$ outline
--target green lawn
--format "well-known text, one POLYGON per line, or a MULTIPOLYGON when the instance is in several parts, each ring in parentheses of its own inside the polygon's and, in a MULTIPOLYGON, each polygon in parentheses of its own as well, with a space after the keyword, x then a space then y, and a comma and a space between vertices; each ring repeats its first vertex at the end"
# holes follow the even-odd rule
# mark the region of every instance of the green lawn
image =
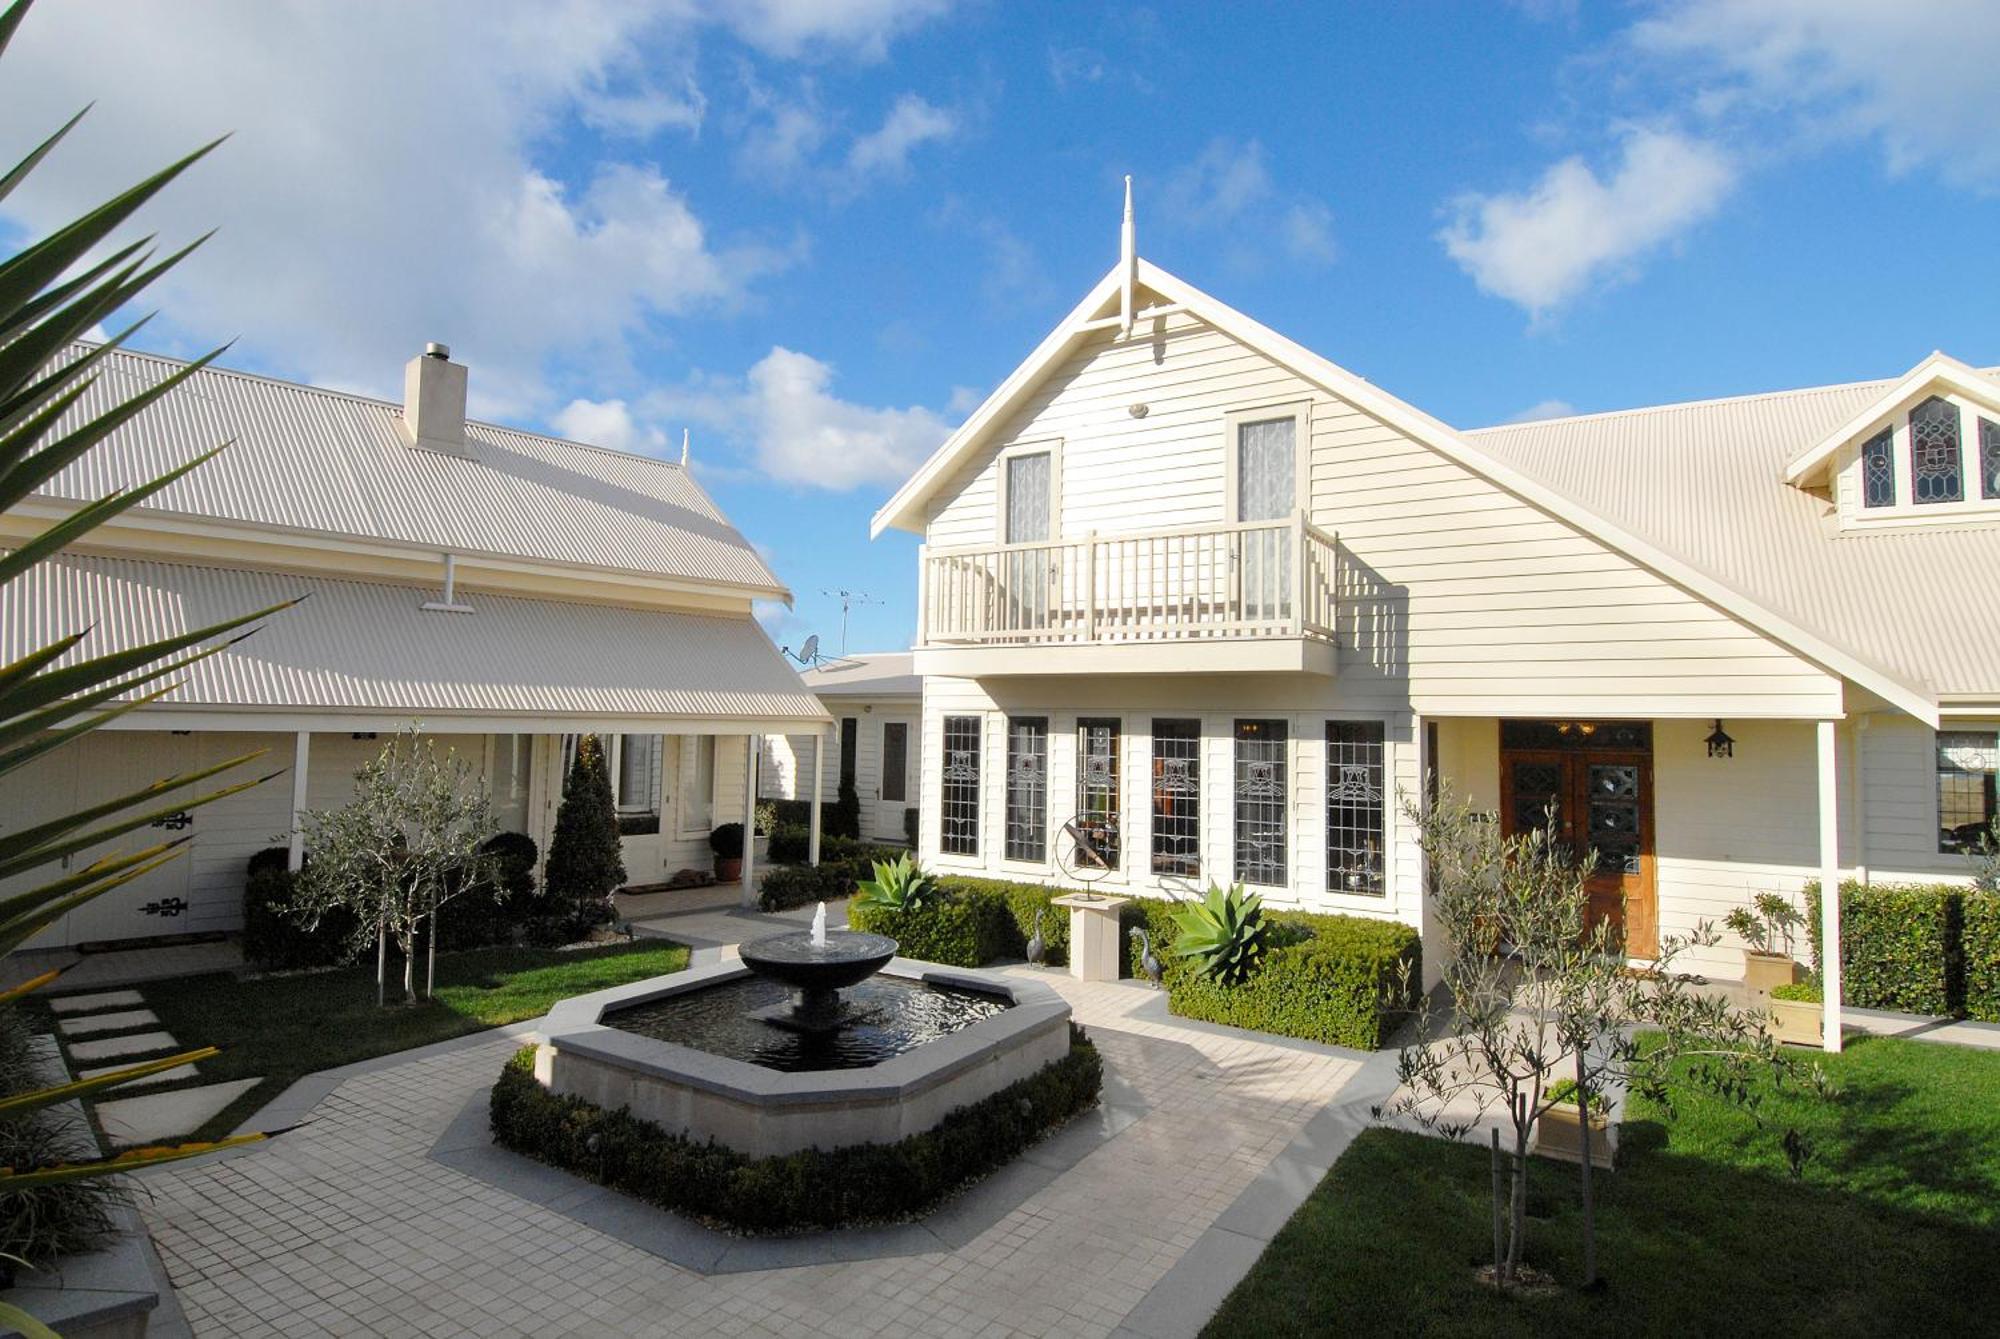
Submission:
MULTIPOLYGON (((1271 1245, 1204 1332, 1211 1336, 1318 1334, 1401 1335, 1993 1334, 2000 1307, 2000 1054, 1888 1039, 1858 1040, 1826 1066, 1841 1091, 1834 1104, 1787 1092, 1765 1106, 1763 1130, 1743 1113, 1697 1093, 1678 1094, 1673 1115, 1635 1101, 1624 1128, 1619 1170, 1598 1180, 1601 1290, 1531 1299, 1498 1296, 1473 1281, 1474 1266, 1490 1258, 1489 1164, 1485 1150, 1381 1128, 1364 1132, 1271 1245), (1802 1180, 1792 1180, 1776 1138, 1796 1124, 1816 1149, 1802 1180)), ((1576 1169, 1536 1159, 1531 1178, 1528 1259, 1566 1283, 1581 1276, 1576 1169)))
MULTIPOLYGON (((258 1075, 266 1079, 200 1131, 207 1138, 231 1129, 290 1083, 307 1074, 539 1016, 560 999, 686 968, 689 952, 684 946, 656 939, 587 950, 563 951, 517 948, 471 950, 439 956, 436 999, 419 1005, 377 1008, 372 964, 313 974, 245 979, 221 973, 150 983, 141 988, 146 1004, 184 1047, 215 1043, 224 1053, 200 1066, 204 1083, 258 1075)), ((392 1001, 400 985, 391 980, 392 1001)))

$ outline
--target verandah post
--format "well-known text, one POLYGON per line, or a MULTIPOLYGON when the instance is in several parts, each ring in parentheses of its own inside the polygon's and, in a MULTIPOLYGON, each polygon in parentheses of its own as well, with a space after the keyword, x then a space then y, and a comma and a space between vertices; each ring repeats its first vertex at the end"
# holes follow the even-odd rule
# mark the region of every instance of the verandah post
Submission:
POLYGON ((1843 1049, 1840 1029, 1843 986, 1841 964, 1838 776, 1836 756, 1836 722, 1829 719, 1817 722, 1818 801, 1821 902, 1821 972, 1823 992, 1823 1050, 1835 1054, 1843 1049))

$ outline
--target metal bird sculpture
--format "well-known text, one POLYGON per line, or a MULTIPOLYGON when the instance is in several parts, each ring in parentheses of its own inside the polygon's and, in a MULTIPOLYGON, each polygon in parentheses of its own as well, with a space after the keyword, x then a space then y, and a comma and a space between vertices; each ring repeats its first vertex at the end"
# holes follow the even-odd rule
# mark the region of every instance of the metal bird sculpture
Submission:
POLYGON ((1047 946, 1042 930, 1043 908, 1038 907, 1035 912, 1033 933, 1026 943, 1025 953, 1028 962, 1035 965, 1045 964, 1047 946))
POLYGON ((1141 956, 1140 967, 1156 989, 1161 987, 1163 970, 1160 962, 1153 953, 1149 936, 1142 926, 1134 926, 1128 932, 1128 937, 1137 941, 1141 947, 1141 956))

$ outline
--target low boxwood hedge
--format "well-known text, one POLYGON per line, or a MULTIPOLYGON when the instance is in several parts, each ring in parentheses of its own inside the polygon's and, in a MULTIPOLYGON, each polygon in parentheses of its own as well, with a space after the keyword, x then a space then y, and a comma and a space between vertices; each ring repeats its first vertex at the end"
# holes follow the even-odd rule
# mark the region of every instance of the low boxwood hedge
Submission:
POLYGON ((936 1128, 887 1145, 861 1145, 759 1158, 674 1135, 650 1121, 549 1092, 533 1077, 534 1047, 524 1048, 508 1063, 491 1093, 490 1116, 494 1140, 507 1148, 664 1208, 748 1232, 770 1232, 900 1220, 919 1214, 967 1183, 993 1171, 1099 1100, 1102 1061, 1082 1030, 1072 1025, 1070 1054, 981 1101, 954 1111, 936 1128))
POLYGON ((897 940, 900 957, 964 967, 978 967, 1008 956, 1018 956, 1017 930, 1003 901, 990 895, 940 891, 915 911, 892 911, 859 902, 849 905, 848 914, 850 929, 885 935, 897 940))
MULTIPOLYGON (((1944 884, 1861 884, 1847 879, 1840 885, 1843 1001, 1848 1005, 1930 1015, 1961 1014, 1966 1007, 1962 929, 1964 887, 1944 884)), ((1819 882, 1806 884, 1807 919, 1814 963, 1823 962, 1819 882)))

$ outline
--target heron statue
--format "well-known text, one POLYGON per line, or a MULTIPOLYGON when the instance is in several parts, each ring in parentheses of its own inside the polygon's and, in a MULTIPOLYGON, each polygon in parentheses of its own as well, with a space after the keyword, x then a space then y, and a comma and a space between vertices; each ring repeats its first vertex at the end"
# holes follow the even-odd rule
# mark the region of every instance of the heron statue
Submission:
POLYGON ((1140 967, 1156 989, 1161 988, 1163 971, 1162 965, 1154 954, 1147 931, 1141 926, 1133 926, 1128 932, 1128 937, 1136 941, 1141 947, 1140 967))
POLYGON ((1025 945, 1025 955, 1028 962, 1034 965, 1045 965, 1047 947, 1042 928, 1044 908, 1037 907, 1035 911, 1033 933, 1025 945))

